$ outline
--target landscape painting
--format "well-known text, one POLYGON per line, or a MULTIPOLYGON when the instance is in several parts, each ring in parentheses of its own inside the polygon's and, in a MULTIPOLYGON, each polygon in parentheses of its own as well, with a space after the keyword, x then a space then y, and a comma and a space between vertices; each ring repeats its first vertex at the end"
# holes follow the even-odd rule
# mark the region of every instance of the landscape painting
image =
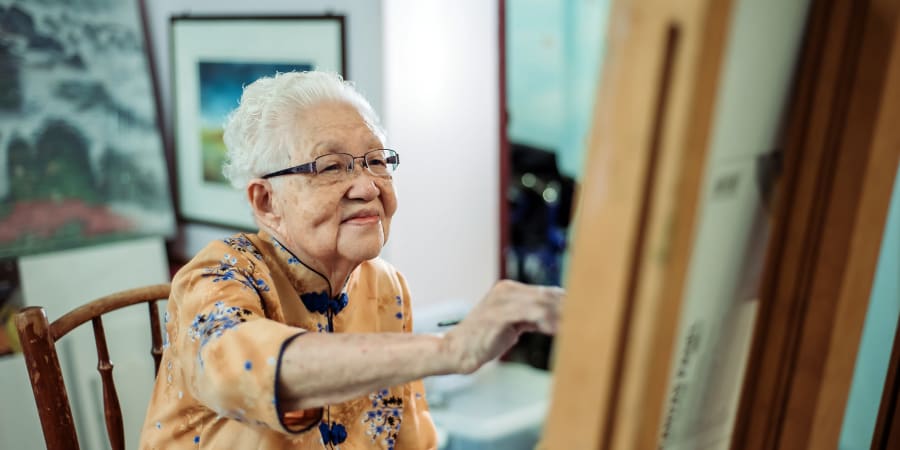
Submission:
POLYGON ((266 76, 273 76, 279 72, 302 71, 313 70, 313 65, 309 63, 304 64, 280 63, 246 62, 200 61, 198 65, 200 92, 200 132, 203 178, 205 182, 220 183, 228 183, 221 171, 225 159, 226 149, 222 138, 223 130, 222 126, 228 114, 237 106, 244 87, 259 78, 266 76))
POLYGON ((0 175, 0 257, 20 256, 145 235, 171 235, 174 231, 174 216, 152 82, 136 0, 17 1, 0 0, 0 175))

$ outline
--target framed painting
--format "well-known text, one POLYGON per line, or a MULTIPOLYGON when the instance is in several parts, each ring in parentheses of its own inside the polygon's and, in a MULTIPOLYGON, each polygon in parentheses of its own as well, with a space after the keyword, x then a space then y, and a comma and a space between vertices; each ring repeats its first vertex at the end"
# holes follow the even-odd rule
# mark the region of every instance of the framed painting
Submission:
POLYGON ((175 126, 175 155, 179 216, 188 221, 253 231, 255 224, 244 191, 231 186, 222 174, 226 151, 222 137, 224 120, 238 104, 244 86, 259 78, 289 71, 323 70, 340 73, 346 77, 345 62, 344 16, 327 16, 223 17, 206 17, 184 16, 171 18, 171 31, 175 126))
POLYGON ((66 2, 47 1, 35 2, 0 0, 0 173, 0 258, 28 255, 147 235, 172 236, 175 224, 153 80, 138 0, 100 0, 79 3, 76 9, 66 2))

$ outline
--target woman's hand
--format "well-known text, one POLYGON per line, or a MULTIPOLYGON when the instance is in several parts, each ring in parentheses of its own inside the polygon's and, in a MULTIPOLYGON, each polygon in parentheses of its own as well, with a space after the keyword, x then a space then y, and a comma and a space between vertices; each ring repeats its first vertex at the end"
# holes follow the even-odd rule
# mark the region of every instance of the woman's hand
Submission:
POLYGON ((500 356, 516 343, 519 336, 524 332, 540 332, 546 334, 555 334, 558 327, 560 306, 565 293, 562 288, 545 286, 534 286, 508 280, 504 280, 495 284, 480 303, 470 312, 468 316, 444 336, 444 345, 449 357, 455 361, 457 373, 472 373, 489 361, 500 356))

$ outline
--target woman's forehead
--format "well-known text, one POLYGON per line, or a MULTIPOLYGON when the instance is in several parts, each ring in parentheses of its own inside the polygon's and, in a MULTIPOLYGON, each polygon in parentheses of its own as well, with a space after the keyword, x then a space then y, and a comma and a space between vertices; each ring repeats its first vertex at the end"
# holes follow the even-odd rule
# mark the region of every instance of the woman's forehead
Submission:
POLYGON ((298 117, 297 131, 299 135, 299 142, 294 149, 303 156, 317 156, 322 154, 338 152, 354 153, 371 149, 383 147, 384 144, 375 132, 374 128, 353 106, 341 103, 328 103, 317 105, 301 113, 298 117))

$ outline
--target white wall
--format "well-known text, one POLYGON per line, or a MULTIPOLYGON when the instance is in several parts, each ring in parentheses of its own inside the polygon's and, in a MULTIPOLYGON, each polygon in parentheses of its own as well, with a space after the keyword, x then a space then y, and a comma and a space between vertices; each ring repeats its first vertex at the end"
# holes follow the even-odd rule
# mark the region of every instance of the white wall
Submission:
POLYGON ((400 152, 402 163, 395 178, 400 198, 400 208, 394 220, 388 258, 408 277, 416 306, 459 300, 473 302, 479 299, 497 278, 499 243, 498 196, 499 101, 498 90, 498 14, 496 2, 480 0, 384 0, 382 13, 384 18, 385 120, 391 144, 400 152))
MULTIPOLYGON (((471 302, 479 299, 498 277, 499 227, 498 213, 499 167, 498 14, 496 2, 480 0, 364 0, 257 0, 253 2, 201 0, 147 0, 147 11, 166 118, 171 117, 168 24, 172 14, 321 14, 327 12, 346 14, 348 73, 381 114, 387 128, 389 142, 402 154, 402 164, 396 177, 401 206, 394 220, 392 237, 383 255, 407 275, 417 306, 462 299, 471 302)), ((228 231, 191 225, 186 231, 185 253, 189 255, 228 231)))

